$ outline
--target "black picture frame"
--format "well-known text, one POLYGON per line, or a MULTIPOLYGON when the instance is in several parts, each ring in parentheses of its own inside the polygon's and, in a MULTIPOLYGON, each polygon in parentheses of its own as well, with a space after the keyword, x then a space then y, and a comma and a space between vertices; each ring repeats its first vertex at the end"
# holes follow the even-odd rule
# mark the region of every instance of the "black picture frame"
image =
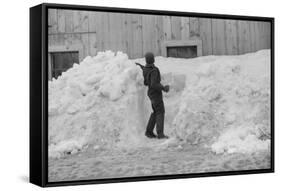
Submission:
POLYGON ((235 175, 265 173, 270 173, 274 172, 274 18, 270 17, 246 16, 198 13, 152 10, 105 7, 78 5, 54 4, 45 4, 45 3, 30 8, 30 182, 39 186, 44 187, 75 185, 93 184, 108 183, 123 182, 142 181, 187 178, 235 175), (51 8, 57 8, 94 11, 105 11, 125 13, 136 13, 158 15, 181 16, 228 19, 239 20, 264 21, 270 22, 271 26, 271 160, 271 167, 266 169, 235 171, 213 172, 193 174, 181 174, 154 176, 105 179, 73 181, 55 182, 48 182, 48 108, 48 63, 48 9, 51 8))

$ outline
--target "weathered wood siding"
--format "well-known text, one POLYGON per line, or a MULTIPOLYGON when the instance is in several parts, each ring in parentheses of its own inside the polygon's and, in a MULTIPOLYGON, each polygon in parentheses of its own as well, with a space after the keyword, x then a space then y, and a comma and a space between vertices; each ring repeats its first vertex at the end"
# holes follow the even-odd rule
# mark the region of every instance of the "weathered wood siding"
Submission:
POLYGON ((49 47, 66 47, 79 45, 81 48, 79 52, 81 58, 89 55, 93 56, 99 51, 109 50, 118 51, 122 51, 128 54, 130 58, 134 58, 143 57, 146 51, 151 51, 156 55, 163 55, 161 48, 165 40, 191 40, 198 39, 202 40, 203 55, 231 55, 242 54, 270 48, 270 23, 266 22, 248 21, 201 18, 148 15, 119 13, 66 10, 60 9, 50 9, 48 22, 49 26, 49 47))

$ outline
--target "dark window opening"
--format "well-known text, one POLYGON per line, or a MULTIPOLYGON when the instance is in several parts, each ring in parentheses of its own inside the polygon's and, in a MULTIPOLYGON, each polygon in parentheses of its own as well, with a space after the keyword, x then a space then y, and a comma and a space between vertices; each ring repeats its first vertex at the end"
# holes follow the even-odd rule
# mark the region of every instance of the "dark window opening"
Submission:
POLYGON ((62 74, 62 72, 64 72, 66 71, 73 66, 74 63, 79 63, 79 52, 77 51, 71 51, 67 52, 56 52, 50 53, 51 57, 51 68, 52 78, 56 78, 62 74))
POLYGON ((176 46, 174 47, 167 47, 167 57, 184 58, 192 58, 197 57, 197 46, 176 46))

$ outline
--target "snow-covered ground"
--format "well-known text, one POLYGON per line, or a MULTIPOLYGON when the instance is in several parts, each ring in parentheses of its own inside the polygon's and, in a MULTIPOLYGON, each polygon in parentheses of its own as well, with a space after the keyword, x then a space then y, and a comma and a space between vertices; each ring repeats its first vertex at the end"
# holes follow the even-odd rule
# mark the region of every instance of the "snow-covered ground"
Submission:
POLYGON ((171 138, 167 140, 149 140, 144 135, 145 127, 151 111, 150 103, 146 95, 147 88, 143 86, 142 70, 133 63, 138 62, 144 65, 144 59, 129 60, 126 54, 119 52, 115 54, 111 51, 101 52, 95 57, 86 57, 80 64, 76 64, 58 78, 49 82, 49 156, 53 160, 70 154, 74 155, 83 151, 128 152, 132 150, 147 148, 155 151, 173 148, 178 149, 186 145, 202 148, 212 151, 214 155, 232 153, 249 154, 259 152, 269 152, 270 142, 270 50, 262 50, 257 52, 238 56, 208 56, 191 59, 185 59, 156 57, 155 65, 159 68, 162 75, 162 84, 171 86, 170 92, 164 95, 164 100, 166 112, 165 123, 165 131, 171 138))

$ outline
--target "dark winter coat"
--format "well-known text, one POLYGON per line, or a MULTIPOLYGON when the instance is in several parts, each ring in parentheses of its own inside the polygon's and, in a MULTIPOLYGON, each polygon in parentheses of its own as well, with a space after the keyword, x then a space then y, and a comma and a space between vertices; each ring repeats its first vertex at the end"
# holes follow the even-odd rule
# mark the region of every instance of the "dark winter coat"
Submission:
POLYGON ((162 91, 164 87, 163 86, 161 83, 161 77, 159 69, 153 64, 147 64, 147 65, 143 67, 143 73, 144 81, 144 85, 148 86, 148 93, 147 91, 148 96, 152 102, 152 103, 156 103, 163 102, 163 98, 162 91))

